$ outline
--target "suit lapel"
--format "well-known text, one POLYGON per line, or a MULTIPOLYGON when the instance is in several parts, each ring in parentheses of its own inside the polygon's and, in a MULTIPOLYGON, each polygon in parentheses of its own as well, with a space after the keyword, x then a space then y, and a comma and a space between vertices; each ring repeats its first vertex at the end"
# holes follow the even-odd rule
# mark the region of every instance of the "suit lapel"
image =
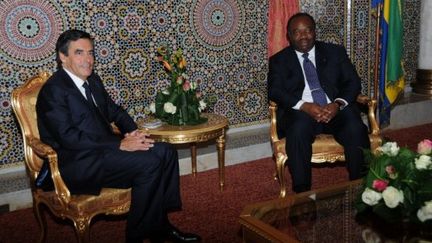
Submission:
POLYGON ((103 92, 100 88, 96 83, 97 82, 96 78, 93 75, 88 78, 89 85, 95 100, 97 106, 103 110, 104 99, 103 92))
POLYGON ((60 75, 60 81, 61 79, 63 83, 66 88, 68 89, 70 93, 76 96, 79 96, 83 102, 87 102, 85 98, 82 94, 69 75, 62 69, 61 69, 58 71, 60 75))
POLYGON ((290 47, 289 49, 288 47, 287 59, 288 59, 287 63, 292 63, 294 66, 288 68, 292 73, 289 75, 293 78, 290 79, 296 82, 296 83, 291 85, 294 85, 303 91, 304 87, 305 80, 303 74, 303 73, 300 62, 294 49, 295 48, 290 47))
POLYGON ((324 81, 323 78, 324 70, 327 64, 327 58, 324 53, 320 44, 317 42, 315 46, 316 46, 315 53, 315 57, 316 67, 319 79, 321 83, 324 81))

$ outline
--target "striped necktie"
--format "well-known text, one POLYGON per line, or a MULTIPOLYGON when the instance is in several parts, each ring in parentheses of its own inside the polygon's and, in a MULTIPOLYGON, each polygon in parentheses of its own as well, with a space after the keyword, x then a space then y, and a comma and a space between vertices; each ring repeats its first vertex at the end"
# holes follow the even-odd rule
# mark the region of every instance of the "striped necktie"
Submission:
POLYGON ((308 57, 308 53, 305 53, 301 56, 304 58, 303 61, 303 67, 308 84, 312 94, 313 101, 321 106, 323 106, 327 104, 326 94, 325 93, 320 84, 315 66, 313 64, 308 57))

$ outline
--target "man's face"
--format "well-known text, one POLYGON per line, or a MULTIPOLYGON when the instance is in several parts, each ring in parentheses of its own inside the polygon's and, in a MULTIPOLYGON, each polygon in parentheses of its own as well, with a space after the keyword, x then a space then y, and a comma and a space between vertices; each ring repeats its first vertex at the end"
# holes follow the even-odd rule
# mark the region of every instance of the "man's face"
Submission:
POLYGON ((298 51, 304 53, 309 52, 313 48, 315 41, 316 36, 315 29, 313 23, 311 19, 305 16, 301 16, 296 18, 292 21, 288 31, 288 38, 292 46, 298 51))
POLYGON ((60 59, 62 62, 62 66, 83 80, 86 80, 91 74, 93 69, 94 61, 94 56, 93 43, 88 39, 77 39, 79 40, 69 42, 68 54, 67 56, 60 52, 60 59))

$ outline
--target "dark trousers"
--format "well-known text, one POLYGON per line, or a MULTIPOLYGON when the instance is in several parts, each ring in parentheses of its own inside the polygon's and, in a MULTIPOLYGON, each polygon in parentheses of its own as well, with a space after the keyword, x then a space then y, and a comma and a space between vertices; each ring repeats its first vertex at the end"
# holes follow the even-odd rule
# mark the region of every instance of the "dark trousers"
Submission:
POLYGON ((140 151, 132 152, 117 150, 106 151, 104 158, 104 183, 103 187, 120 188, 127 188, 131 187, 131 204, 129 213, 127 218, 126 237, 126 242, 138 241, 164 229, 168 224, 167 212, 181 209, 181 201, 179 187, 179 169, 177 152, 172 145, 165 143, 155 143, 155 146, 148 151, 140 151))
POLYGON ((294 110, 289 111, 282 123, 286 138, 286 150, 288 157, 287 163, 292 179, 292 187, 295 192, 309 190, 311 186, 311 168, 312 144, 317 134, 323 133, 332 134, 337 142, 343 146, 350 180, 361 178, 365 173, 365 165, 362 149, 370 147, 367 128, 361 119, 360 114, 356 107, 348 106, 337 114, 329 123, 318 123, 305 112, 294 110))

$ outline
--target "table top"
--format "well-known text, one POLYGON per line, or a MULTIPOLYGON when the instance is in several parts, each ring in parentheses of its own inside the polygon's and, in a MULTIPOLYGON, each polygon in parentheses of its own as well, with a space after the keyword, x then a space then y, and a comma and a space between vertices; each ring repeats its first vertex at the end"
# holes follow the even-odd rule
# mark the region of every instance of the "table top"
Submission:
POLYGON ((319 190, 292 195, 282 198, 254 204, 246 206, 240 216, 240 222, 243 226, 248 228, 257 233, 262 237, 274 242, 377 242, 377 238, 383 242, 390 240, 397 242, 401 242, 408 239, 426 239, 431 240, 432 233, 427 233, 429 229, 425 230, 418 229, 418 226, 408 227, 406 225, 398 224, 389 225, 371 213, 363 215, 358 215, 354 207, 354 203, 357 199, 362 189, 361 180, 357 180, 336 185, 319 190))
POLYGON ((157 128, 151 129, 145 129, 147 133, 149 133, 152 138, 158 141, 181 144, 181 143, 198 142, 207 141, 214 138, 218 137, 224 134, 224 130, 222 130, 228 126, 228 119, 221 115, 210 113, 202 113, 201 116, 209 119, 204 123, 196 125, 187 125, 177 126, 173 125, 165 124, 157 128))

